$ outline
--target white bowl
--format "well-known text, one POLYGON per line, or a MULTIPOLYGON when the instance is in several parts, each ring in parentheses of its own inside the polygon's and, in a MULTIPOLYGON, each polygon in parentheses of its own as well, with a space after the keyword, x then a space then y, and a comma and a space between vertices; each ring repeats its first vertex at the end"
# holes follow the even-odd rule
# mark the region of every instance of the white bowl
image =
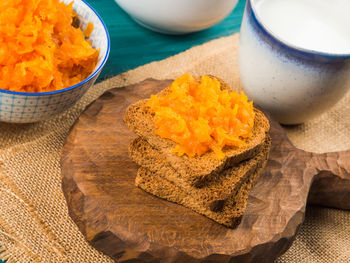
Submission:
POLYGON ((216 24, 225 18, 234 8, 239 0, 115 0, 123 10, 127 12, 136 22, 147 28, 157 32, 169 34, 180 34, 198 31, 208 28, 216 24))
MULTIPOLYGON (((80 21, 80 26, 83 30, 89 22, 94 23, 94 29, 89 38, 93 47, 100 50, 98 61, 94 70, 88 78, 73 86, 61 90, 39 93, 29 93, 4 90, 0 89, 0 121, 14 123, 31 123, 47 119, 67 109, 76 103, 93 84, 98 77, 109 56, 110 46, 110 38, 106 27, 99 15, 83 0, 74 0, 73 8, 76 12, 80 21)), ((62 0, 68 4, 72 0, 62 0)))
MULTIPOLYGON (((239 51, 239 66, 241 79, 243 87, 249 98, 253 99, 255 103, 272 114, 278 121, 284 124, 297 124, 302 123, 318 115, 328 109, 344 96, 350 86, 350 53, 341 53, 332 51, 328 53, 314 49, 298 47, 286 41, 271 31, 262 18, 258 15, 256 7, 260 0, 247 0, 247 3, 241 27, 239 51)), ((349 21, 349 17, 344 16, 345 21, 349 21)), ((294 12, 305 11, 299 9, 294 12)), ((350 5, 347 3, 347 11, 350 5)), ((272 11, 270 15, 276 15, 272 11)))

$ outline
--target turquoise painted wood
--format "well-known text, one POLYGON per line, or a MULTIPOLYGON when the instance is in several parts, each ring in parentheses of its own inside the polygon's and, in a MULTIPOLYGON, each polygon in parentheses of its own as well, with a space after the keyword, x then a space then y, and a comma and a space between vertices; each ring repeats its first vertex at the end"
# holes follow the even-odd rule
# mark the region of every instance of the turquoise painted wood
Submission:
POLYGON ((87 0, 103 18, 108 28, 111 38, 111 51, 109 59, 101 75, 100 80, 109 77, 150 62, 160 60, 190 48, 190 47, 201 44, 210 40, 238 32, 240 27, 245 4, 245 0, 240 0, 236 7, 230 15, 220 23, 213 27, 203 31, 186 35, 178 36, 172 36, 155 33, 140 26, 135 22, 112 0, 87 0))
MULTIPOLYGON (((86 0, 100 14, 107 26, 111 37, 111 51, 109 59, 102 72, 99 79, 100 80, 110 77, 150 62, 160 60, 183 51, 191 47, 223 36, 227 36, 239 31, 240 27, 246 0, 240 0, 238 4, 231 14, 219 24, 209 29, 199 32, 181 36, 172 36, 164 35, 147 30, 137 24, 112 0, 86 0)), ((0 263, 4 263, 1 259, 0 263)))

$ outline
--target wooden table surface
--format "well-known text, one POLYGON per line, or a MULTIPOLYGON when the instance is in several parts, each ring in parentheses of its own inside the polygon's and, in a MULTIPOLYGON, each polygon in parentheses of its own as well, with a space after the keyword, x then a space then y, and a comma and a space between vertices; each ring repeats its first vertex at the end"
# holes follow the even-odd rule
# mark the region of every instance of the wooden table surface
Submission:
MULTIPOLYGON (((108 28, 111 39, 111 50, 109 59, 104 68, 100 76, 99 81, 153 61, 158 61, 183 51, 192 47, 223 36, 227 36, 239 31, 240 27, 246 0, 240 0, 236 7, 230 15, 216 26, 200 32, 179 36, 171 36, 159 34, 143 28, 137 24, 112 0, 85 0, 101 15, 108 28)), ((0 263, 4 263, 1 259, 0 263)))

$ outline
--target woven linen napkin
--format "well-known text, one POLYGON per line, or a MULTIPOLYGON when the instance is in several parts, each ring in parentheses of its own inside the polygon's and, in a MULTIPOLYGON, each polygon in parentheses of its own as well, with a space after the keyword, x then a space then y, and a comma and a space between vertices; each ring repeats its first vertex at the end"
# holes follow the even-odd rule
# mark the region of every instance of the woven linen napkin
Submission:
MULTIPOLYGON (((61 188, 60 155, 63 144, 74 122, 87 105, 109 89, 137 83, 147 78, 164 79, 172 79, 187 72, 197 75, 210 74, 218 76, 237 90, 241 89, 239 78, 237 60, 238 34, 218 39, 190 49, 180 54, 158 62, 154 62, 111 78, 96 85, 72 108, 48 121, 31 124, 10 124, 0 123, 0 258, 9 262, 110 262, 112 260, 97 251, 88 244, 68 214, 68 209, 61 188)), ((305 221, 291 248, 276 262, 350 262, 350 213, 346 211, 308 206, 305 221)), ((350 92, 337 105, 321 116, 304 125, 286 129, 287 133, 292 142, 301 149, 318 152, 350 149, 350 92)))

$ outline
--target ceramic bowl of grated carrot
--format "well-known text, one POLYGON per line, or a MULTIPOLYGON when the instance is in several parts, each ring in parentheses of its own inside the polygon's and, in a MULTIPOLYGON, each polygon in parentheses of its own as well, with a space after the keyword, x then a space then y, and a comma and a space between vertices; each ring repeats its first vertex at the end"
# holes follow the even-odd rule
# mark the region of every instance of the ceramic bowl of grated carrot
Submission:
POLYGON ((47 119, 67 109, 76 103, 90 87, 94 84, 107 60, 110 49, 110 41, 107 29, 101 18, 84 0, 17 0, 15 1, 0 1, 0 121, 18 123, 30 123, 47 119))

